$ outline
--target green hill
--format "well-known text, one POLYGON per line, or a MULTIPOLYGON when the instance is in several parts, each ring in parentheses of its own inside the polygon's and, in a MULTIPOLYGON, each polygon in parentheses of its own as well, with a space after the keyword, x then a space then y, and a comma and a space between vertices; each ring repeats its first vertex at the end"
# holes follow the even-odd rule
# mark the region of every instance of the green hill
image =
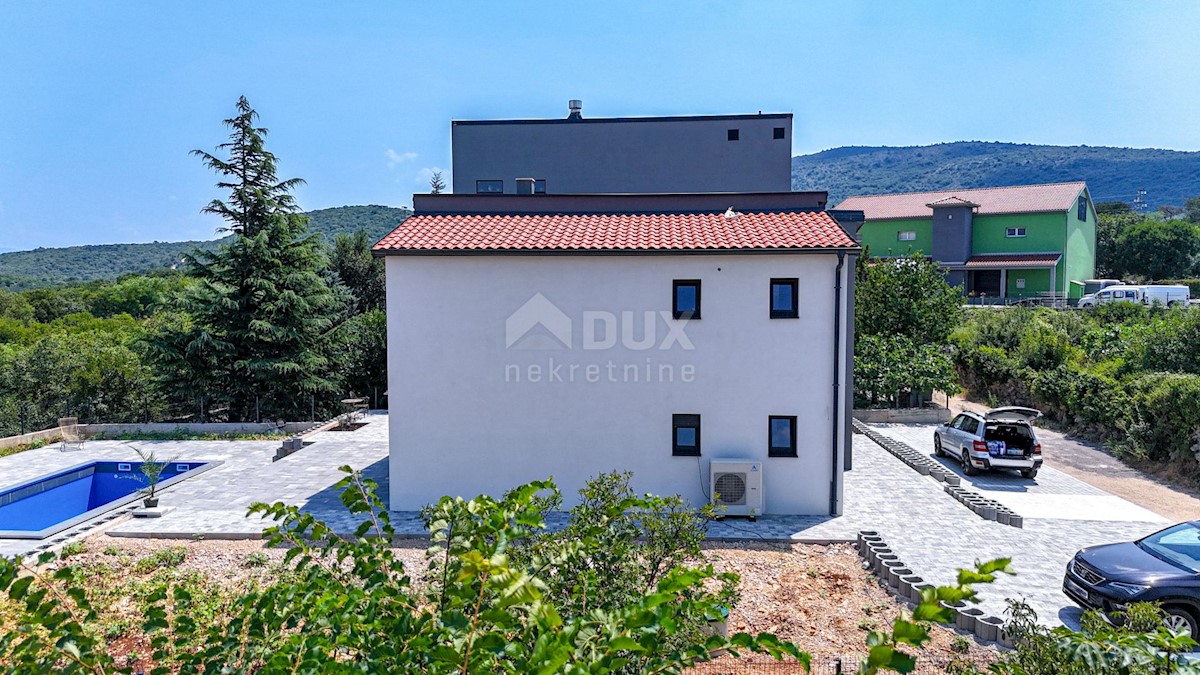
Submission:
POLYGON ((792 158, 792 189, 829 190, 831 206, 850 195, 891 193, 960 188, 990 187, 1085 180, 1095 201, 1132 201, 1139 189, 1147 189, 1146 201, 1153 207, 1169 204, 1181 206, 1185 198, 1200 195, 1200 152, 1084 146, 1056 146, 985 142, 958 142, 925 146, 903 147, 842 147, 792 158))
MULTIPOLYGON (((44 248, 0 254, 0 288, 15 290, 64 283, 114 278, 127 273, 138 273, 173 267, 179 263, 184 253, 195 248, 214 248, 221 240, 204 241, 163 242, 80 246, 61 248, 44 248)), ((307 212, 311 230, 329 239, 338 233, 365 230, 374 239, 381 238, 412 213, 408 209, 371 205, 338 207, 307 212)))

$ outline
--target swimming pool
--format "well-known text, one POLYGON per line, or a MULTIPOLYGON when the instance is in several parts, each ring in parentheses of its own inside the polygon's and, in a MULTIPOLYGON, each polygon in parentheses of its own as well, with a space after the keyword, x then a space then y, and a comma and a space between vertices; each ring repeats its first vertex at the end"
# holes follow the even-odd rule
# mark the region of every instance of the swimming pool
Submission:
MULTIPOLYGON (((148 484, 140 462, 95 461, 64 469, 0 491, 0 538, 41 539, 139 499, 138 491, 148 484)), ((160 490, 215 466, 215 462, 171 461, 163 471, 158 486, 160 490)))

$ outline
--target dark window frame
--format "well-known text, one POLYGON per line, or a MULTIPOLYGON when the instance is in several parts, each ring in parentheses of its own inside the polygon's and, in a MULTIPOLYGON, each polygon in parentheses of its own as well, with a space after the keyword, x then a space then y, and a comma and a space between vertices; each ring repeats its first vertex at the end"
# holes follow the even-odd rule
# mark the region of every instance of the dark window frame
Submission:
POLYGON ((773 140, 782 140, 786 139, 786 131, 785 127, 774 127, 773 130, 773 140))
POLYGON ((699 320, 701 317, 701 279, 675 279, 672 285, 672 315, 675 320, 699 320), (695 312, 684 312, 679 309, 679 302, 678 289, 683 286, 695 286, 695 312))
POLYGON ((771 278, 769 286, 769 315, 771 319, 799 319, 798 302, 798 278, 771 278), (774 288, 778 285, 787 285, 791 287, 791 307, 783 310, 777 310, 774 303, 775 299, 774 288))
POLYGON ((740 128, 732 128, 727 130, 727 141, 740 141, 740 128))
POLYGON ((1087 205, 1087 198, 1081 194, 1078 198, 1077 215, 1077 219, 1086 223, 1088 210, 1087 205))
POLYGON ((504 194, 504 183, 503 179, 476 179, 476 194, 504 194), (500 187, 500 191, 481 191, 481 185, 486 183, 498 183, 500 187))
POLYGON ((672 456, 701 457, 701 414, 672 414, 672 456), (682 428, 690 428, 695 430, 695 446, 681 446, 678 442, 678 430, 682 428))
POLYGON ((798 457, 796 432, 797 428, 797 416, 771 415, 768 419, 768 457, 798 457), (778 420, 784 420, 789 422, 790 446, 777 446, 773 443, 774 439, 773 437, 774 423, 778 420))

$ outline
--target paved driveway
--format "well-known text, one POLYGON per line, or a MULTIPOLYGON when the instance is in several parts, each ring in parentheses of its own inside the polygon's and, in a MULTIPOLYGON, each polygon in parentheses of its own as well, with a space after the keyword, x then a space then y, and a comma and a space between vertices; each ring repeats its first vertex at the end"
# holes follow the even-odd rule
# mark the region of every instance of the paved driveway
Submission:
MULTIPOLYGON (((984 610, 1001 617, 1005 598, 1024 598, 1047 624, 1076 625, 1080 611, 1060 592, 1062 575, 1066 563, 1080 547, 1140 537, 1163 527, 1169 522, 1155 513, 1087 484, 1053 468, 1051 463, 1034 479, 1023 479, 1015 472, 984 473, 974 477, 963 476, 963 485, 1003 503, 1026 519, 1023 530, 981 519, 948 496, 933 509, 923 506, 915 508, 896 485, 879 489, 898 501, 897 515, 880 514, 877 527, 903 560, 936 584, 950 581, 955 569, 977 560, 1003 556, 1011 557, 1018 575, 981 588, 984 610)), ((871 424, 872 429, 932 455, 934 425, 871 424)), ((891 471, 916 473, 876 446, 861 453, 869 458, 881 453, 891 460, 891 471)), ((960 464, 944 458, 943 464, 962 475, 960 464)), ((934 479, 922 478, 931 487, 938 488, 934 479)), ((865 444, 855 443, 856 453, 865 444)))

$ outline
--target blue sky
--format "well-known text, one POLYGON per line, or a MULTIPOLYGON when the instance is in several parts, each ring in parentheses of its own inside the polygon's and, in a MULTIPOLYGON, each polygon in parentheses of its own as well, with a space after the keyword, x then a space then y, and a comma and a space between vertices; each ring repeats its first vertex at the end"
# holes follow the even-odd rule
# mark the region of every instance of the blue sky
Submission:
POLYGON ((563 116, 568 98, 581 98, 587 116, 793 111, 796 155, 842 145, 908 145, 964 140, 1200 149, 1200 2, 623 2, 203 2, 109 2, 0 3, 0 249, 210 238, 219 222, 198 212, 217 193, 213 178, 188 151, 221 143, 237 96, 246 94, 272 132, 267 144, 281 159, 281 174, 309 181, 296 195, 305 209, 364 203, 407 205, 414 191, 426 191, 428 170, 449 165, 450 119, 563 116))

